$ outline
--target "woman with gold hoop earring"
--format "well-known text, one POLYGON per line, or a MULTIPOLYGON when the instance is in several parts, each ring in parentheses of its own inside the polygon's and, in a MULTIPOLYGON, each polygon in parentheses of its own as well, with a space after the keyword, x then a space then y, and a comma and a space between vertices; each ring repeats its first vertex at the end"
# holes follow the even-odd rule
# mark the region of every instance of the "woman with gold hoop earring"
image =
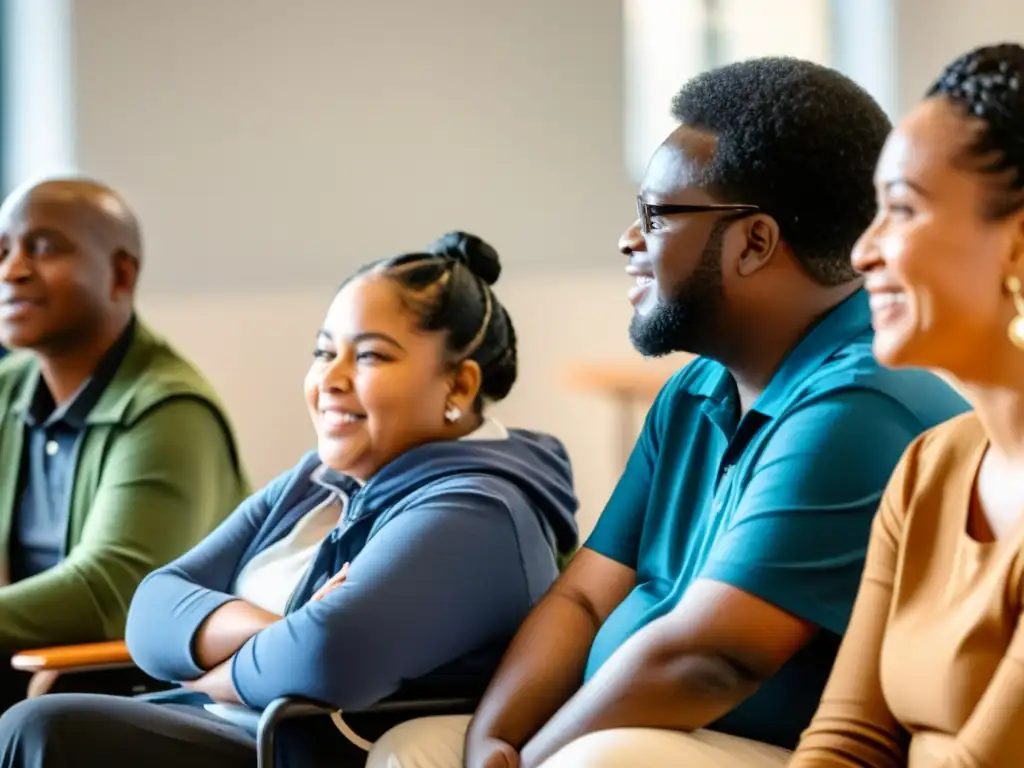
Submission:
POLYGON ((910 447, 892 479, 875 521, 861 588, 851 622, 817 714, 791 762, 791 767, 939 768, 1024 765, 1024 307, 1024 48, 1013 43, 976 49, 951 63, 930 89, 926 99, 900 123, 885 146, 876 175, 879 212, 853 254, 855 266, 864 273, 871 298, 875 354, 885 365, 933 368, 950 375, 971 401, 975 410, 927 433, 910 447))

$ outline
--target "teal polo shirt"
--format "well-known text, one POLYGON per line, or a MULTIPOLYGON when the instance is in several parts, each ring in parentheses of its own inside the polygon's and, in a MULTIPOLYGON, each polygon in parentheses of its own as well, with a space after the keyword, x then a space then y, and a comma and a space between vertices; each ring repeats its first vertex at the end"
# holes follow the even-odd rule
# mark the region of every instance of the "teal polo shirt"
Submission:
POLYGON ((760 397, 741 419, 736 383, 724 367, 706 358, 692 362, 668 381, 652 407, 626 468, 586 546, 637 571, 637 585, 602 625, 592 647, 586 672, 588 680, 633 633, 673 610, 693 581, 707 579, 732 585, 817 625, 822 631, 752 696, 710 727, 714 729, 792 749, 814 713, 850 615, 864 563, 871 522, 889 477, 906 447, 924 431, 968 409, 967 403, 936 375, 918 370, 889 370, 874 360, 867 294, 859 290, 820 320, 787 356, 760 397))

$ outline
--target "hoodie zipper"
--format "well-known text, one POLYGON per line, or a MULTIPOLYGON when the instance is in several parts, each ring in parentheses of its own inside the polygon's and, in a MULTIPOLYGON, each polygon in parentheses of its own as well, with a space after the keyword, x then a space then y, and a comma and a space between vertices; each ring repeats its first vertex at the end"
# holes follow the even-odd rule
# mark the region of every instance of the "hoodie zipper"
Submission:
POLYGON ((310 570, 316 563, 317 557, 322 547, 329 543, 332 547, 337 545, 344 533, 350 528, 353 521, 349 513, 355 506, 355 501, 362 488, 347 497, 345 506, 338 523, 322 541, 312 559, 290 595, 286 604, 284 614, 288 615, 301 606, 294 605, 297 599, 297 594, 300 588, 305 586, 307 580, 310 576, 310 570))

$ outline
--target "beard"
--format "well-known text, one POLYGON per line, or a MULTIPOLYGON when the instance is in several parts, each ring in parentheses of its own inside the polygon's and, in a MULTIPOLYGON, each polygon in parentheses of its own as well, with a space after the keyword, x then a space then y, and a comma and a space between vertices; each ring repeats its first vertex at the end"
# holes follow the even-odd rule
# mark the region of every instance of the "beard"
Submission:
POLYGON ((652 311, 646 315, 634 314, 629 327, 630 340, 635 348, 646 357, 660 357, 675 352, 698 352, 705 345, 701 342, 710 333, 723 298, 722 271, 722 246, 726 226, 726 222, 719 222, 712 231, 693 272, 671 298, 659 301, 652 311))

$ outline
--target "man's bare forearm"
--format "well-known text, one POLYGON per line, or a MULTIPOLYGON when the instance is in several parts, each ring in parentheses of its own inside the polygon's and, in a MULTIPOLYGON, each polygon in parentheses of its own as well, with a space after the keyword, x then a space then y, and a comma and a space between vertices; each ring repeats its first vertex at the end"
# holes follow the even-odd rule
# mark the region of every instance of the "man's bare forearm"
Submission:
POLYGON ((522 768, 533 768, 575 739, 592 732, 614 728, 643 727, 688 731, 703 727, 722 716, 756 691, 759 683, 726 659, 702 652, 681 652, 661 648, 642 632, 624 645, 605 665, 521 750, 522 768))
POLYGON ((252 637, 271 624, 281 619, 281 617, 250 604, 242 600, 234 600, 219 607, 208 616, 195 635, 193 651, 194 657, 198 665, 205 670, 210 670, 227 660, 252 637))
POLYGON ((474 755, 474 741, 478 744, 488 738, 497 739, 518 749, 568 700, 581 684, 591 646, 599 628, 593 616, 582 606, 570 598, 552 591, 524 623, 498 669, 476 713, 467 738, 466 766, 476 768, 482 756, 474 755))

